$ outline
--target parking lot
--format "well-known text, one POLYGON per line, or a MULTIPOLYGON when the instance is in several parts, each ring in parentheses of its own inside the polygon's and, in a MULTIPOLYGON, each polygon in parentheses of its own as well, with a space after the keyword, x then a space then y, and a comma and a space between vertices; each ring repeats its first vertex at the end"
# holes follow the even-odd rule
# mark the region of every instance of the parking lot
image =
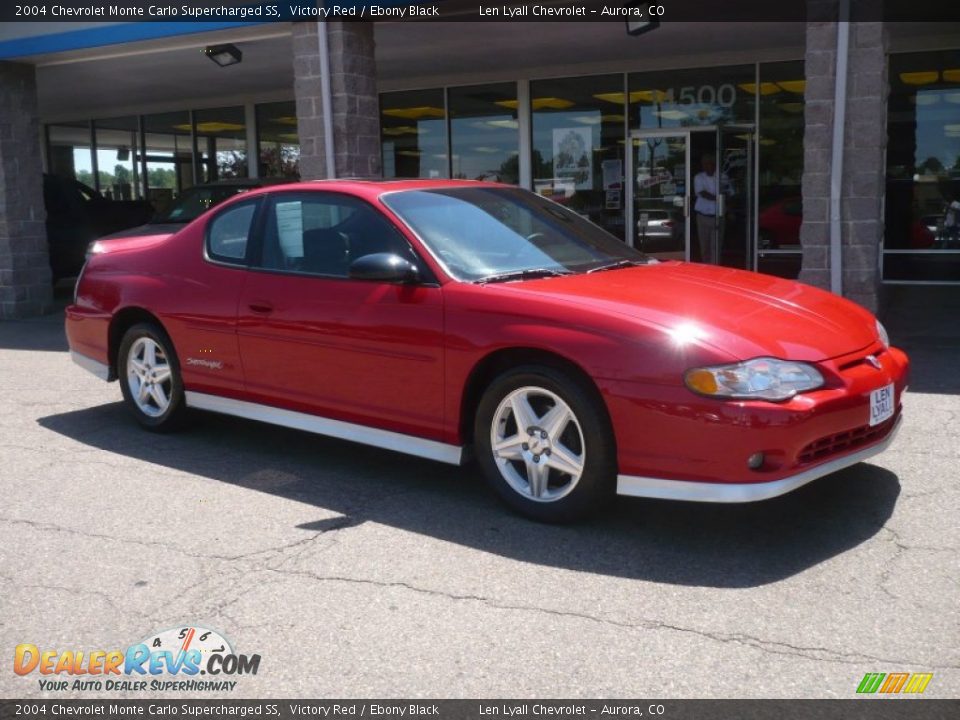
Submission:
POLYGON ((565 527, 541 526, 511 514, 486 490, 475 468, 459 469, 342 442, 231 418, 203 414, 178 435, 153 435, 138 429, 121 404, 118 385, 103 383, 69 362, 60 315, 0 324, 0 642, 0 696, 42 696, 36 675, 17 677, 8 664, 19 642, 60 649, 119 649, 161 630, 187 624, 220 630, 240 653, 262 655, 258 675, 239 678, 233 697, 851 697, 866 672, 934 672, 926 696, 960 697, 960 333, 956 292, 939 320, 917 321, 905 302, 889 321, 892 337, 906 347, 915 361, 903 428, 891 451, 784 497, 749 506, 709 506, 625 499, 589 523, 565 527))

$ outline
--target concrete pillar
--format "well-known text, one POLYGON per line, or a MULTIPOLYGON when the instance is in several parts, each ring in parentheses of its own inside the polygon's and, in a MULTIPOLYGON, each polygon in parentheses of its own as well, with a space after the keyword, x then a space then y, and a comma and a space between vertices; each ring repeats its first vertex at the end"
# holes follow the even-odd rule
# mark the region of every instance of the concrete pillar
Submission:
POLYGON ((52 309, 52 291, 45 223, 41 151, 39 139, 35 69, 30 65, 0 61, 0 318, 16 318, 44 314, 52 309))
MULTIPOLYGON (((380 144, 379 103, 377 91, 373 23, 326 22, 329 56, 336 173, 338 177, 380 177, 382 173, 380 144)), ((300 142, 301 146, 300 169, 302 179, 326 178, 323 111, 323 97, 321 86, 319 48, 316 22, 300 22, 293 25, 294 78, 300 142)))
MULTIPOLYGON (((878 308, 880 297, 879 257, 884 228, 883 210, 888 83, 887 76, 887 34, 882 22, 850 22, 841 202, 842 290, 844 295, 874 311, 878 308)), ((803 251, 802 281, 825 288, 830 288, 830 185, 832 130, 834 112, 837 24, 835 20, 821 20, 822 14, 806 25, 805 74, 806 78, 803 194, 804 214, 800 237, 803 251)), ((817 2, 820 8, 837 2, 817 2)))
POLYGON ((887 132, 887 103, 889 92, 887 53, 888 41, 883 22, 856 22, 851 24, 847 107, 846 111, 842 217, 843 255, 843 291, 845 296, 875 311, 879 307, 881 287, 880 258, 885 226, 884 214, 887 132))

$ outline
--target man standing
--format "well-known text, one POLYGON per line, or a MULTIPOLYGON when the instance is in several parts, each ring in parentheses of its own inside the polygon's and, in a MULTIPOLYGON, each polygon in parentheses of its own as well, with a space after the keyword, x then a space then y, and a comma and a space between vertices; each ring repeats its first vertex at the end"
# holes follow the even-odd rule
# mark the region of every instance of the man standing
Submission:
POLYGON ((710 153, 702 155, 702 171, 694 177, 694 191, 696 198, 694 205, 698 238, 700 249, 700 263, 716 263, 717 239, 717 209, 718 179, 716 171, 716 162, 714 154, 710 153))

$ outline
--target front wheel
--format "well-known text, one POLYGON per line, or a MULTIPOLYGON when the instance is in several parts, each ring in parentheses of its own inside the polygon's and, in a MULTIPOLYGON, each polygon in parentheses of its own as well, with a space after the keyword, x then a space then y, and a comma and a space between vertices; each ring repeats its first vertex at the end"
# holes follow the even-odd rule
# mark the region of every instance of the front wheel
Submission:
POLYGON ((175 429, 181 423, 186 408, 182 381, 178 361, 169 338, 163 330, 151 323, 143 323, 132 326, 124 335, 118 353, 117 368, 124 400, 138 422, 147 429, 161 432, 175 429))
POLYGON ((489 387, 481 400, 476 414, 474 440, 478 458, 488 482, 506 503, 522 514, 545 522, 564 522, 574 520, 594 511, 615 494, 616 454, 612 431, 602 401, 597 394, 559 371, 546 367, 530 366, 515 369, 500 376, 489 387))

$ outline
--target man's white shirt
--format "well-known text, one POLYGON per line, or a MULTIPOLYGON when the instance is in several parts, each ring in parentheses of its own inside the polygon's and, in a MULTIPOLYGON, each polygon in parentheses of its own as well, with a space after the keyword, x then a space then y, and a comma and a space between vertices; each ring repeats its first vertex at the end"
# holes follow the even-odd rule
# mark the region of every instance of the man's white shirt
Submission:
POLYGON ((694 210, 698 213, 711 215, 715 215, 717 208, 715 200, 711 200, 701 196, 701 192, 705 191, 712 194, 715 198, 718 194, 718 173, 714 172, 712 176, 707 174, 704 170, 694 177, 694 191, 696 198, 694 206, 694 210))

